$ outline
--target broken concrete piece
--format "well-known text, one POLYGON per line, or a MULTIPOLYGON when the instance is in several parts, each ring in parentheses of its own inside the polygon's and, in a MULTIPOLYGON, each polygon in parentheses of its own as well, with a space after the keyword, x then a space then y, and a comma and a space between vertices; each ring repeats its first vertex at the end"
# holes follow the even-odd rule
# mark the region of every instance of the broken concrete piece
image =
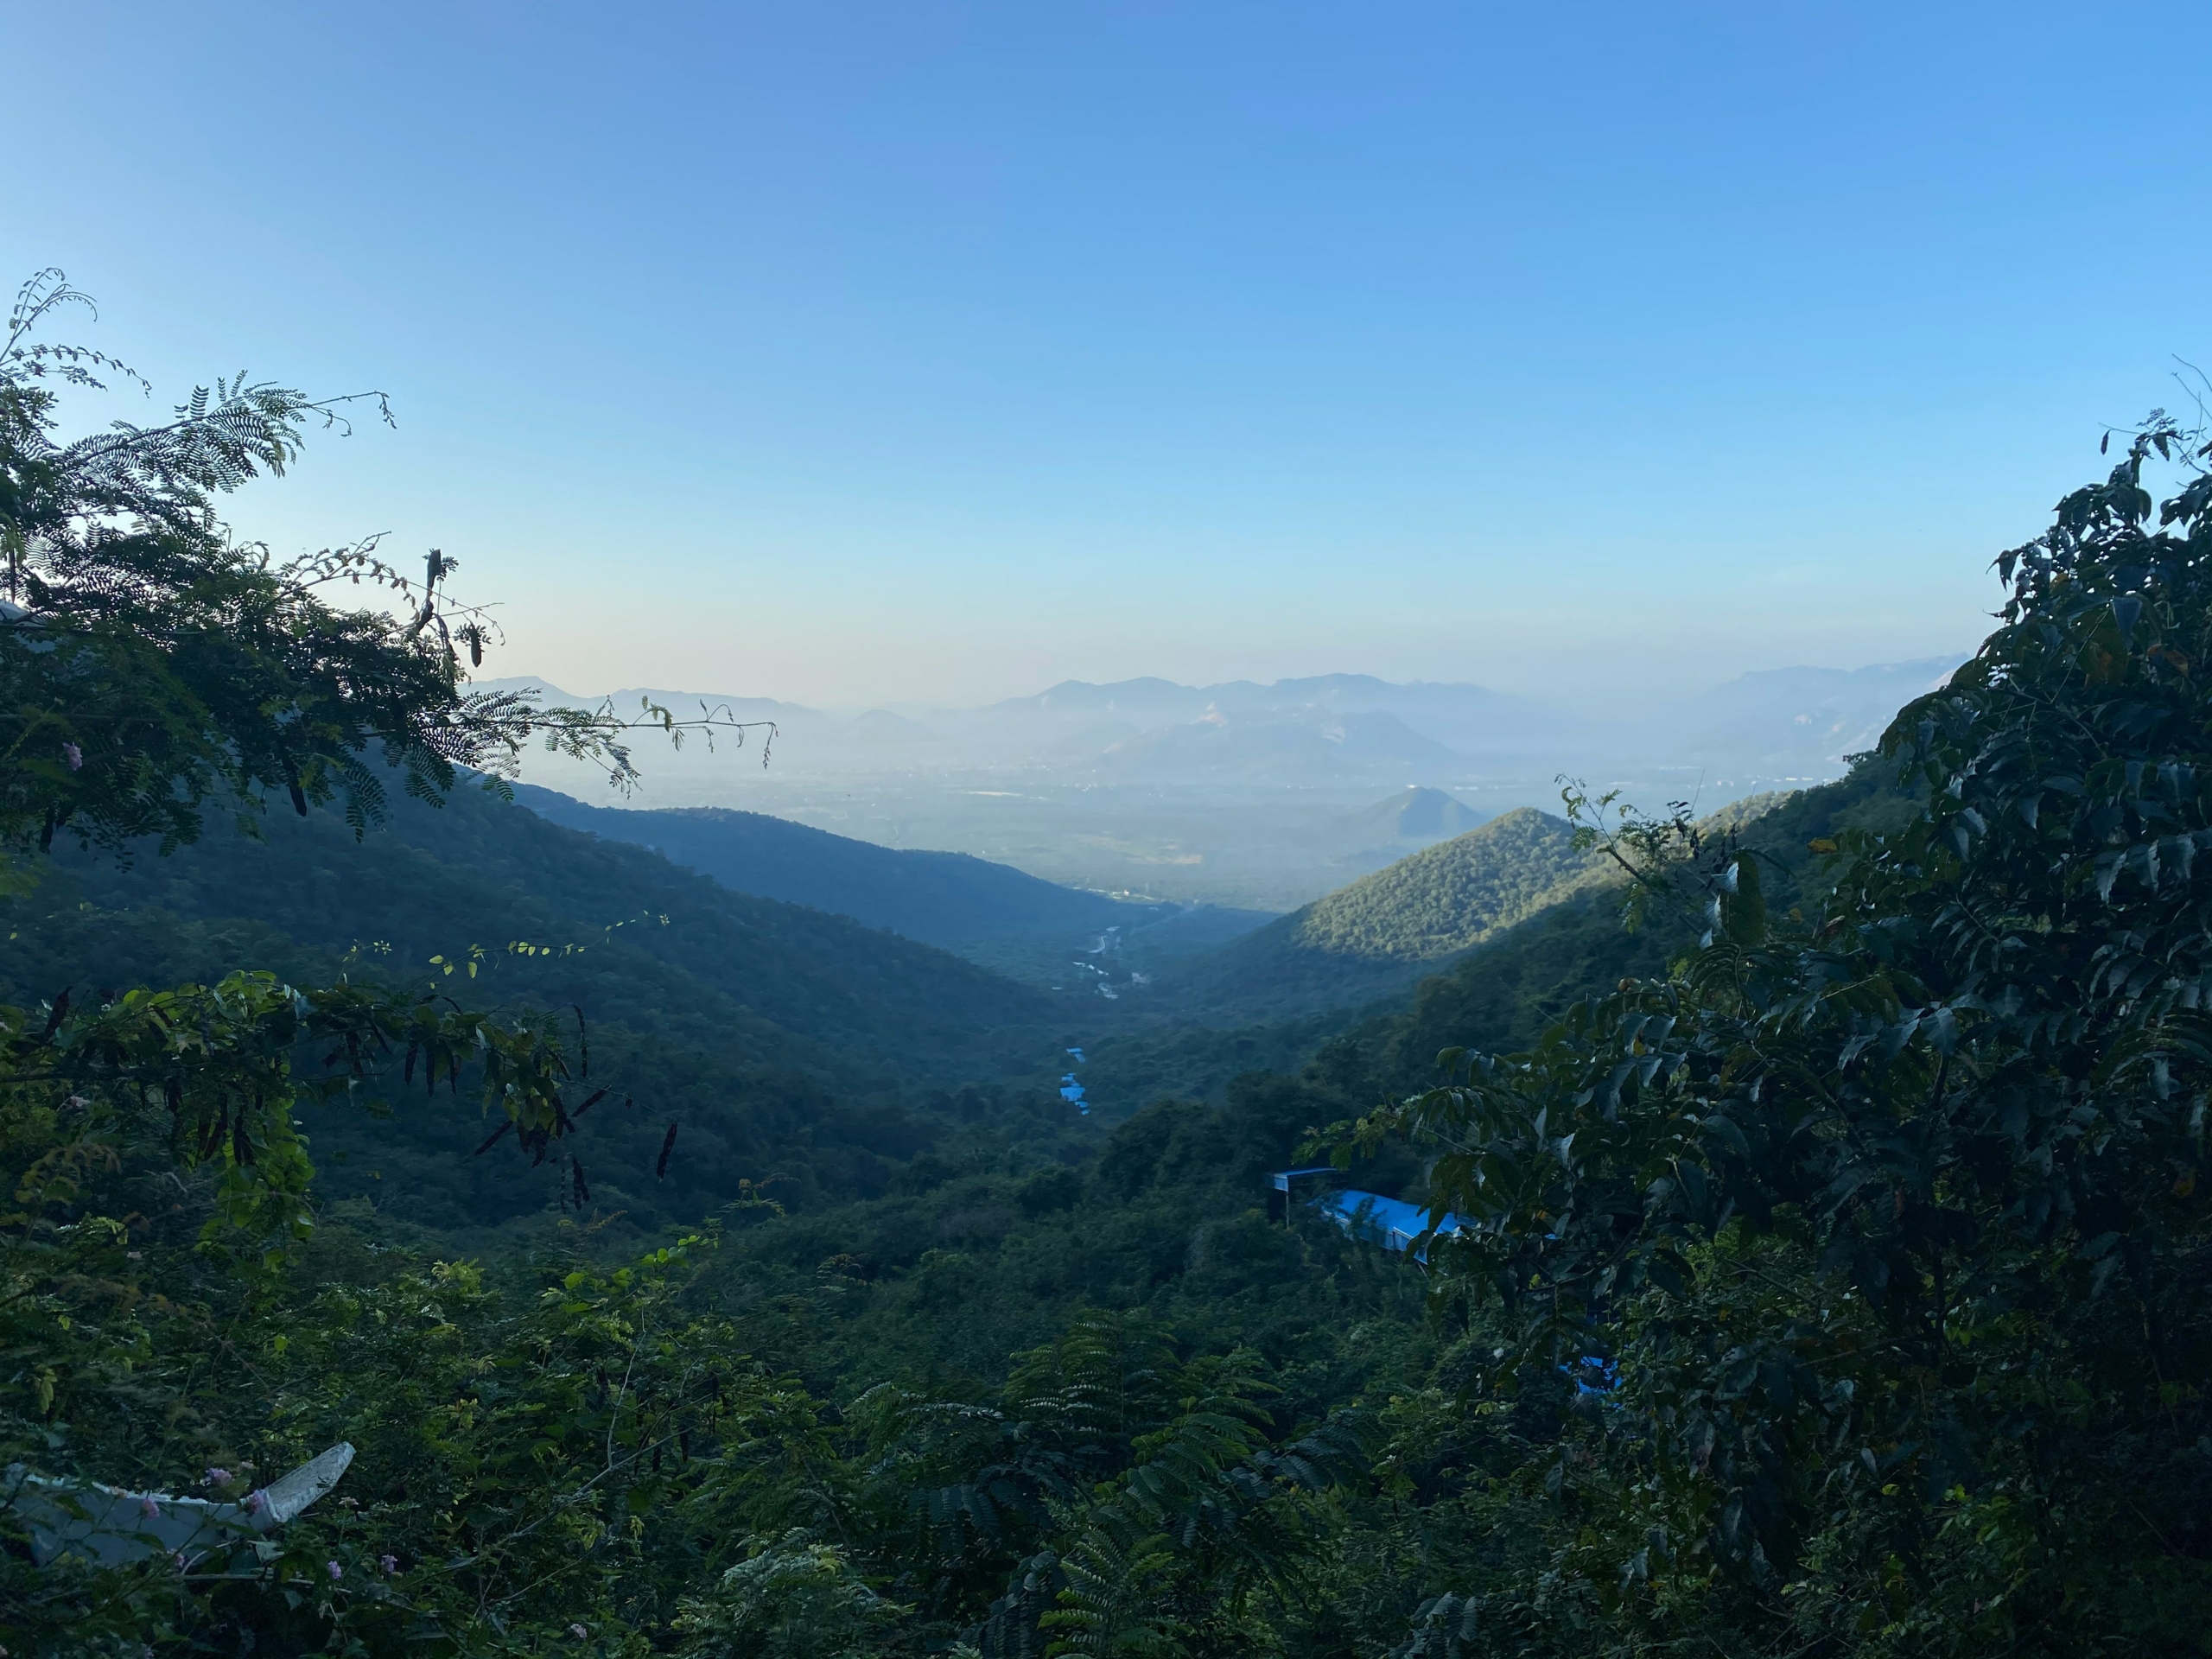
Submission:
POLYGON ((238 1503, 130 1491, 88 1481, 36 1476, 19 1464, 7 1468, 0 1501, 30 1528, 34 1560, 41 1567, 67 1554, 102 1567, 118 1565, 161 1554, 175 1555, 187 1569, 218 1550, 232 1551, 291 1521, 334 1487, 355 1455, 350 1443, 340 1443, 238 1503))

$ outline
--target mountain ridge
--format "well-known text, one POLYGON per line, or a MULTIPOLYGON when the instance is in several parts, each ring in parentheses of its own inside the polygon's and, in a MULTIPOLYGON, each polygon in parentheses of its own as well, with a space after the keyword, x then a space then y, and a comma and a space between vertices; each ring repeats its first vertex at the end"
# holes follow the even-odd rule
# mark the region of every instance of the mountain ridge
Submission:
POLYGON ((721 808, 622 809, 594 806, 551 790, 525 785, 515 786, 518 803, 548 821, 613 841, 651 848, 679 866, 698 871, 734 891, 842 915, 949 950, 989 940, 1108 927, 1132 920, 1131 907, 964 853, 890 849, 765 814, 721 808))
MULTIPOLYGON (((781 766, 801 775, 1044 766, 1065 778, 1112 778, 1135 772, 1153 781, 1231 781, 1253 775, 1249 753, 1237 743, 1205 745, 1194 727, 1223 721, 1279 754, 1258 773, 1280 781, 1319 781, 1395 768, 1408 781, 1456 781, 1488 768, 1643 762, 1783 772, 1800 784, 1841 771, 1843 756, 1866 746, 1901 702, 1939 683, 1964 657, 1961 652, 1847 669, 1797 666, 1754 671, 1694 695, 1652 702, 1601 721, 1570 705, 1459 681, 1389 682, 1370 675, 1336 674, 1186 685, 1155 676, 1101 683, 1065 679, 1040 692, 969 708, 899 705, 846 715, 765 697, 630 688, 611 694, 618 712, 646 697, 683 715, 701 707, 775 723, 781 766), (1397 741, 1368 741, 1364 734, 1329 735, 1331 726, 1381 715, 1405 728, 1397 741)), ((695 776, 703 762, 696 753, 671 758, 664 769, 671 778, 695 776)), ((486 690, 542 689, 567 697, 547 682, 512 678, 483 682, 486 690)), ((532 780, 546 781, 560 770, 533 760, 532 780)))
MULTIPOLYGON (((1051 1088, 1065 1004, 960 957, 841 916, 731 891, 652 852, 560 826, 481 790, 462 787, 440 807, 396 798, 388 823, 357 841, 333 812, 270 816, 251 837, 220 833, 127 868, 60 848, 41 887, 0 904, 11 941, 0 981, 16 997, 54 996, 60 986, 210 982, 242 960, 306 983, 339 972, 404 983, 446 981, 478 1001, 540 1009, 588 1021, 594 1075, 616 1090, 577 1146, 602 1202, 646 1225, 705 1214, 759 1181, 777 1177, 782 1202, 803 1205, 882 1190, 903 1161, 960 1132, 959 1115, 929 1104, 936 1092, 966 1088, 977 1109, 1033 1111, 1043 1143, 1076 1128, 1051 1088), (682 1128, 683 1154, 664 1180, 653 1169, 661 1133, 671 1121, 682 1128)), ((385 1119, 319 1109, 309 1122, 334 1198, 371 1198, 404 1217, 460 1217, 493 1226, 537 1213, 553 1195, 499 1160, 469 1155, 484 1132, 474 1109, 460 1112, 416 1090, 397 1094, 385 1119)))
POLYGON ((1173 992, 1217 1017, 1260 1013, 1278 1016, 1376 999, 1391 994, 1542 911, 1602 885, 1607 875, 1594 856, 1574 849, 1572 829, 1561 818, 1522 807, 1372 872, 1190 964, 1167 982, 1173 992))

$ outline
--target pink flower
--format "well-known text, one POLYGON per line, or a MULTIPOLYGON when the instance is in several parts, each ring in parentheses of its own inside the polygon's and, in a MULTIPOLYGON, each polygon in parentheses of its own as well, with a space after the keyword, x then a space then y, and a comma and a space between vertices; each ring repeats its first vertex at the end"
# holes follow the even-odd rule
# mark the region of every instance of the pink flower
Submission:
POLYGON ((343 1570, 338 1562, 334 1560, 327 1562, 327 1569, 331 1579, 334 1581, 341 1580, 343 1575, 343 1570))
POLYGON ((83 758, 79 747, 73 742, 65 742, 62 746, 62 752, 70 770, 73 772, 82 768, 83 758))
POLYGON ((147 1518, 158 1518, 161 1514, 160 1506, 154 1497, 149 1496, 141 1497, 140 1505, 141 1515, 147 1518))
POLYGON ((394 1555, 387 1554, 378 1557, 378 1564, 382 1571, 387 1575, 395 1574, 398 1567, 397 1558, 394 1555))
POLYGON ((268 1500, 264 1491, 257 1490, 249 1493, 244 1501, 244 1506, 250 1514, 258 1515, 268 1506, 268 1500))
POLYGON ((226 1484, 233 1478, 230 1471, 219 1466, 209 1466, 206 1471, 203 1483, 209 1485, 226 1484))
POLYGON ((569 1632, 578 1640, 585 1639, 588 1636, 588 1630, 582 1623, 573 1623, 569 1628, 569 1632))

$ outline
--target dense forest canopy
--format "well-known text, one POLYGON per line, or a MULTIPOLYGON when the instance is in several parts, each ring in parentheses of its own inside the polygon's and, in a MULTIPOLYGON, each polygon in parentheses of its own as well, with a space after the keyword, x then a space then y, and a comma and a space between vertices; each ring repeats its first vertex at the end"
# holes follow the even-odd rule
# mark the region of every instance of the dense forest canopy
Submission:
MULTIPOLYGON (((35 337, 69 291, 43 278, 19 304, 0 370, 0 514, 12 591, 0 639, 11 982, 46 973, 0 1014, 0 1136, 8 1178, 0 1298, 0 1639, 10 1654, 1345 1655, 1892 1656, 2202 1653, 2212 1618, 2204 1127, 2212 917, 2194 859, 2212 848, 2212 493, 2201 441, 2155 419, 2036 542, 2004 556, 2001 626, 1947 688, 1905 709, 1852 779, 1723 822, 1618 817, 1571 791, 1579 845, 1535 823, 1535 863, 1420 865, 1503 893, 1497 933, 1405 999, 1366 1013, 1109 1047, 1098 1060, 1165 1097, 1099 1132, 1018 1110, 1016 1047, 1053 1040, 1026 990, 924 947, 710 883, 454 789, 545 736, 626 776, 626 721, 468 692, 486 632, 444 597, 448 563, 404 579, 360 548, 289 566, 232 540, 213 504, 255 474, 281 473, 328 404, 264 385, 222 384, 163 427, 60 439, 56 390, 119 370, 35 337), (256 1504, 275 1476, 342 1440, 356 1456, 335 1493, 247 1547, 41 1560, 24 1494, 88 1485, 256 1504), (543 1225, 467 1254, 439 1211, 380 1204, 351 1164, 334 1200, 310 1162, 333 1147, 419 1171, 440 1157, 528 1187, 543 1225), (1389 1255, 1266 1193, 1268 1173, 1327 1151, 1433 1213, 1421 1260, 1389 1255), (711 1158, 653 1135, 593 1193, 582 1157, 635 1077, 683 1086, 723 1096, 711 1158), (443 970, 493 959, 429 949, 461 916, 531 935, 515 974, 443 970), (354 947, 330 897, 341 869, 377 872, 388 955, 354 947), (262 913, 194 919, 258 874, 262 913), (435 1098, 462 1131, 442 1148, 406 1103, 435 1098), (329 596, 359 575, 400 603, 354 612, 329 596), (613 938, 616 907, 672 917, 638 941, 613 938)), ((1344 910, 1351 945, 1389 916, 1344 910)))
MULTIPOLYGON (((1580 1005, 1525 1054, 1445 1053, 1459 1075, 1366 1123, 1435 1148, 1430 1198, 1471 1224, 1433 1251, 1441 1286, 1497 1312, 1482 1388, 1567 1367, 1598 1406, 1561 1439, 1558 1494, 1592 1520, 1570 1552, 1620 1573, 1590 1605, 1614 1630, 1657 1643, 1686 1625, 1783 1650, 1832 1644, 1842 1631, 1899 1645, 2139 1651, 2196 1643, 2206 1628, 2212 1453, 2202 1389, 2212 1354, 2203 1163, 2212 938, 2193 861, 2212 841, 2203 665, 2212 647, 2212 486, 2196 442, 2160 420, 2136 436, 2108 480, 2067 497, 2049 534, 1997 561, 2011 590, 1998 630, 1946 688, 1905 708, 1881 740, 1880 756, 1927 790, 1928 808, 1897 833, 1821 839, 1823 902, 1780 915, 1763 895, 1764 860, 1726 840, 1709 849, 1677 825, 1635 824, 1612 847, 1652 903, 1688 895, 1702 908, 1701 944, 1669 973, 1580 1005), (2153 461, 2183 463, 2184 486, 2156 506, 2141 479, 2153 461)), ((1562 1614, 1504 1590, 1495 1614, 1541 1632, 1562 1614)))

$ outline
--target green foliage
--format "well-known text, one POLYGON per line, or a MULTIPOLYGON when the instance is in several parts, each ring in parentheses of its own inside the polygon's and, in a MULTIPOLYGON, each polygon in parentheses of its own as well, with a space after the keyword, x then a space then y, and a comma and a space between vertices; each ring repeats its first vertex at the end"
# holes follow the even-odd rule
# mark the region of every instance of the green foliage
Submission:
POLYGON ((109 852, 149 836, 166 850, 197 838, 210 804, 261 809, 270 792, 286 796, 298 813, 336 798, 356 830, 383 816, 390 798, 371 760, 400 770, 408 796, 435 799, 453 787, 458 766, 506 776, 531 742, 593 764, 619 785, 635 779, 626 734, 644 727, 671 736, 743 729, 725 715, 683 721, 648 703, 638 717, 540 705, 531 695, 465 690, 494 632, 483 611, 454 604, 443 589, 456 564, 433 549, 418 582, 378 558, 373 540, 278 563, 262 544, 236 542, 216 513, 217 499, 261 475, 281 476, 301 453, 308 425, 344 429, 347 406, 367 400, 390 417, 380 394, 324 399, 241 376, 195 390, 160 426, 124 423, 70 441, 57 436, 60 390, 138 376, 103 353, 36 338, 63 307, 90 304, 57 270, 42 271, 21 289, 0 346, 0 540, 8 588, 0 631, 0 850, 50 847, 58 830, 109 852), (401 609, 338 609, 326 595, 366 584, 401 609))
POLYGON ((1366 959, 1433 961, 1471 947, 1566 896, 1592 879, 1589 860, 1581 855, 1567 824, 1524 807, 1352 883, 1306 909, 1294 930, 1296 943, 1306 949, 1366 959))
MULTIPOLYGON (((232 974, 215 986, 136 990, 72 1017, 65 992, 35 1032, 18 1010, 0 1010, 0 1115, 17 1138, 54 1134, 59 1111, 73 1116, 67 1166, 96 1155, 112 1160, 116 1140, 149 1115, 165 1113, 170 1155, 177 1168, 220 1171, 206 1244, 255 1249, 269 1267, 280 1262, 285 1242, 305 1236, 310 1168, 292 1111, 304 1096, 346 1100, 383 1071, 457 1094, 465 1065, 485 1114, 541 1160, 552 1139, 572 1127, 561 1096, 573 1073, 563 1033, 542 1017, 501 1022, 419 995, 405 996, 346 983, 302 991, 264 974, 232 974), (326 1048, 322 1072, 302 1085, 292 1062, 300 1048, 326 1048)), ((48 1205, 68 1203, 75 1185, 66 1175, 41 1184, 35 1162, 20 1198, 48 1205)))
POLYGON ((673 1626, 684 1639, 678 1651, 687 1656, 762 1656, 764 1659, 863 1659, 881 1650, 880 1643, 899 1618, 911 1611, 879 1597, 855 1571, 845 1551, 795 1529, 725 1571, 711 1594, 688 1603, 673 1626))
MULTIPOLYGON (((35 326, 75 295, 48 272, 25 288, 0 351, 0 531, 10 592, 0 624, 0 847, 50 851, 57 830, 109 853, 152 835, 166 854, 197 839, 203 805, 225 798, 249 809, 281 787, 300 815, 340 794, 356 836, 390 804, 363 760, 372 749, 404 772, 410 795, 435 802, 462 764, 501 766, 531 736, 629 777, 623 722, 461 690, 486 639, 473 614, 448 615, 438 586, 451 565, 435 551, 419 590, 356 548, 283 567, 232 543, 212 511, 215 496, 292 461, 306 417, 336 421, 335 405, 244 379, 194 394, 170 424, 58 442, 54 390, 124 370, 97 353, 35 341, 35 326), (408 601, 407 615, 331 609, 316 590, 339 580, 381 583, 408 601)), ((254 1431, 257 1414, 310 1421, 300 1381, 283 1373, 296 1333, 278 1314, 303 1314, 287 1274, 308 1232, 308 1165, 294 1109, 310 1097, 356 1102, 382 1074, 457 1093, 465 1074, 486 1115, 537 1161, 610 1090, 563 1099, 591 1074, 583 1015, 532 1007, 493 1019, 429 992, 232 971, 170 989, 56 995, 42 1017, 0 1007, 0 1145, 8 1150, 11 1207, 0 1223, 0 1340, 15 1362, 0 1416, 8 1456, 65 1472, 190 1483, 188 1452, 254 1431), (242 1363, 253 1386, 211 1373, 242 1363)), ((20 1553, 7 1557, 9 1632, 34 1649, 133 1648, 195 1626, 295 1648, 303 1606, 334 1640, 387 1613, 396 1599, 359 1567, 362 1540, 342 1528, 322 1579, 292 1558, 263 1564, 250 1617, 228 1608, 232 1574, 195 1588, 192 1560, 35 1574, 20 1553)), ((664 1400, 597 1402, 606 1429, 578 1414, 573 1390, 505 1426, 519 1440, 500 1458, 540 1469, 561 1436, 606 1446, 607 1470, 498 1542, 575 1532, 582 1494, 613 1483, 618 1447, 652 1427, 664 1400)), ((315 1371, 318 1382, 392 1386, 459 1326, 436 1287, 467 1275, 397 1285, 410 1347, 315 1371)), ((636 1338, 632 1287, 608 1328, 547 1334, 529 1381, 553 1388, 563 1374, 545 1360, 562 1342, 636 1338)), ((472 1615, 507 1636, 480 1571, 472 1615)), ((482 1332, 454 1363, 524 1366, 516 1355, 488 1362, 482 1332)), ((479 1525, 462 1505, 410 1535, 479 1525)), ((471 1537, 461 1565, 483 1566, 493 1546, 471 1537)), ((391 1465, 420 1474, 436 1462, 420 1448, 391 1465)), ((331 1322, 308 1316, 297 1331, 332 1337, 331 1322)), ((588 1200, 582 1164, 569 1160, 576 1201, 588 1200)), ((414 1418, 378 1410, 361 1428, 414 1418)))
POLYGON ((1356 1415, 1278 1425, 1287 1391, 1263 1355, 1236 1345, 1192 1351, 1147 1313, 1048 1313, 1060 1334, 1018 1358, 985 1400, 879 1385, 836 1410, 777 1363, 779 1351, 819 1359, 786 1297, 759 1298, 760 1261, 733 1262, 714 1230, 617 1266, 569 1255, 504 1274, 366 1249, 340 1230, 321 1230, 281 1272, 241 1279, 190 1247, 201 1228, 224 1225, 209 1177, 188 1171, 179 1203, 147 1207, 175 1170, 162 1145, 122 1137, 56 1208, 42 1274, 20 1233, 10 1235, 10 1353, 22 1370, 27 1339, 73 1344, 45 1392, 12 1386, 0 1400, 8 1454, 170 1491, 200 1486, 230 1497, 340 1438, 359 1448, 341 1491, 281 1534, 282 1555, 245 1580, 160 1561, 99 1572, 0 1559, 0 1618, 11 1653, 114 1649, 493 1653, 541 1651, 837 1654, 938 1649, 963 1636, 986 1653, 1125 1650, 1132 1631, 1190 1639, 1179 1651, 1226 1651, 1310 1584, 1362 1461, 1356 1415), (22 1287, 36 1277, 40 1312, 26 1319, 22 1287))
MULTIPOLYGON (((588 1024, 593 1075, 563 1097, 572 1109, 604 1086, 612 1091, 563 1144, 583 1165, 593 1205, 642 1226, 698 1221, 747 1181, 779 1177, 778 1197, 794 1207, 885 1191, 901 1162, 924 1148, 1020 1131, 1039 1139, 1039 1156, 1080 1123, 1050 1090, 1058 1054, 1043 998, 953 957, 835 918, 730 893, 639 849, 594 842, 476 790, 460 791, 440 809, 404 800, 359 842, 333 813, 268 822, 256 840, 219 836, 120 870, 72 853, 59 854, 37 891, 0 906, 0 931, 16 935, 0 964, 0 997, 50 998, 71 984, 80 1004, 104 987, 216 978, 243 957, 303 986, 340 976, 415 995, 427 987, 568 1030, 573 1067, 578 1010, 588 1024), (966 1082, 999 1090, 970 1122, 928 1106, 931 1091, 966 1082), (664 1179, 655 1173, 660 1141, 670 1122, 679 1122, 682 1153, 664 1179)), ((508 1141, 471 1157, 493 1124, 393 1072, 351 1103, 329 1102, 304 1115, 328 1199, 372 1198, 384 1213, 448 1234, 539 1215, 574 1198, 573 1169, 553 1160, 518 1178, 508 1141)))
MULTIPOLYGON (((1109 1037, 1093 1046, 1084 1077, 1094 1100, 1113 1111, 1160 1098, 1220 1099, 1232 1079, 1252 1071, 1301 1075, 1353 1111, 1433 1083, 1438 1051, 1449 1046, 1509 1052, 1527 1046, 1576 1002, 1607 995, 1624 978, 1662 978, 1685 940, 1669 922, 1626 931, 1622 925, 1624 881, 1587 887, 1545 907, 1412 986, 1410 997, 1342 1006, 1271 1023, 1223 1028, 1186 1024, 1109 1037)), ((1895 830, 1916 810, 1911 797, 1895 787, 1894 769, 1866 764, 1843 781, 1792 794, 1755 798, 1684 826, 1702 836, 1735 836, 1760 861, 1770 912, 1786 913, 1823 890, 1809 845, 1857 830, 1895 830)), ((1356 967, 1332 985, 1349 999, 1374 988, 1356 967)))
POLYGON ((1157 1532, 1124 1540, 1113 1527, 1094 1523, 1060 1563, 1068 1581, 1058 1597, 1059 1605, 1039 1618, 1039 1627, 1058 1633, 1046 1649, 1047 1659, 1064 1655, 1128 1656, 1141 1659, 1184 1654, 1186 1630, 1171 1611, 1175 1556, 1166 1539, 1157 1532))
POLYGON ((1578 846, 1567 823, 1531 809, 1519 809, 1451 840, 1403 859, 1247 936, 1216 955, 1169 976, 1177 994, 1214 1015, 1280 1017, 1312 1008, 1357 1006, 1402 991, 1446 959, 1497 938, 1518 924, 1607 879, 1602 865, 1578 846))
MULTIPOLYGON (((1643 1651, 1693 1631, 1723 1649, 1904 1652, 2199 1650, 2212 1601, 2204 1391, 2212 1371, 2202 1168, 2212 935, 2191 861, 2212 835, 2203 783, 2212 741, 2194 674, 2212 645, 2212 483, 2198 474, 2153 514, 2139 478, 2150 455, 2184 453, 2180 434, 2153 423, 2106 483, 2068 497, 2050 534, 1999 562, 2014 590, 1999 629, 1949 686, 1903 711, 1881 747, 1930 790, 1927 809, 1897 832, 1836 839, 1818 912, 1785 925, 1760 904, 1751 854, 1646 836, 1637 876, 1659 904, 1686 898, 1707 942, 1671 976, 1580 1005, 1522 1054, 1462 1056, 1460 1077, 1369 1122, 1435 1145, 1429 1196, 1472 1224, 1433 1253, 1449 1283, 1502 1309, 1504 1338, 1480 1373, 1491 1389, 1564 1366, 1593 1408, 1562 1432, 1553 1480, 1603 1522, 1555 1532, 1554 1560, 1614 1649, 1643 1651)), ((1511 1618, 1540 1648, 1592 1651, 1592 1632, 1516 1588, 1511 1618)))

